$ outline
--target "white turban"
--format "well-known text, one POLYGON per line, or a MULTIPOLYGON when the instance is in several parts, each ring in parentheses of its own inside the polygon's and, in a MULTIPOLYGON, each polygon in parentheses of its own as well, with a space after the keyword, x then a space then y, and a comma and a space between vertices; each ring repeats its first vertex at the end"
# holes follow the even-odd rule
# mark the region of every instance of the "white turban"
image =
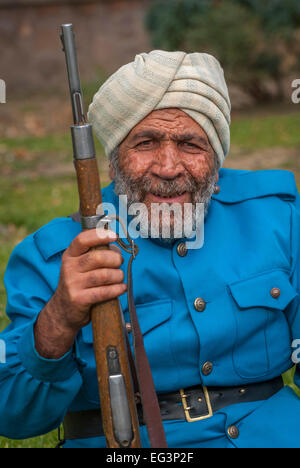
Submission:
POLYGON ((148 54, 144 53, 137 55, 134 61, 122 67, 109 78, 100 88, 94 97, 88 112, 88 119, 93 125, 95 133, 104 146, 105 152, 109 156, 112 152, 124 139, 135 126, 154 110, 169 108, 179 108, 196 121, 206 133, 211 144, 222 166, 229 151, 230 143, 230 116, 231 106, 223 70, 217 60, 211 55, 200 53, 187 54, 183 52, 170 52, 155 50, 148 54))

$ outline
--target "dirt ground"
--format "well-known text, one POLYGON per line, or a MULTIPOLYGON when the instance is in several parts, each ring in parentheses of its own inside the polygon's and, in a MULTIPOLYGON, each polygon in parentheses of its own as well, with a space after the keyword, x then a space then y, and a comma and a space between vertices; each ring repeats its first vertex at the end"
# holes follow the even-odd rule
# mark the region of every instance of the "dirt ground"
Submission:
POLYGON ((256 170, 275 169, 291 170, 295 175, 298 182, 300 182, 300 150, 297 148, 289 148, 279 147, 262 149, 255 151, 246 151, 239 148, 232 147, 231 151, 225 162, 224 167, 232 169, 256 170))
POLYGON ((29 136, 40 137, 50 134, 61 134, 68 131, 69 127, 72 123, 72 116, 67 88, 65 94, 61 92, 50 96, 31 96, 22 99, 10 100, 5 104, 0 106, 1 116, 1 120, 3 123, 0 127, 0 138, 16 138, 29 136))

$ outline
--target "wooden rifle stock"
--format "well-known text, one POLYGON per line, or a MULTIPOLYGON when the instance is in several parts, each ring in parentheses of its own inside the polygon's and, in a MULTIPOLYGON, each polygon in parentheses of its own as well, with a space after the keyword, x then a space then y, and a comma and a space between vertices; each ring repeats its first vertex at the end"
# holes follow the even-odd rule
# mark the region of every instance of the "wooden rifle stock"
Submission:
MULTIPOLYGON (((122 314, 118 299, 113 299, 93 306, 91 311, 94 347, 103 427, 108 448, 141 448, 139 428, 135 399, 122 314)), ((80 212, 82 220, 95 217, 99 208, 102 204, 100 180, 97 162, 94 150, 91 125, 87 124, 84 115, 77 62, 76 57, 72 25, 62 25, 62 41, 66 56, 74 120, 74 126, 71 126, 74 152, 74 160, 77 177, 80 203, 80 212)), ((96 249, 108 249, 108 247, 96 247, 96 249)), ((87 228, 83 224, 83 229, 87 228)))

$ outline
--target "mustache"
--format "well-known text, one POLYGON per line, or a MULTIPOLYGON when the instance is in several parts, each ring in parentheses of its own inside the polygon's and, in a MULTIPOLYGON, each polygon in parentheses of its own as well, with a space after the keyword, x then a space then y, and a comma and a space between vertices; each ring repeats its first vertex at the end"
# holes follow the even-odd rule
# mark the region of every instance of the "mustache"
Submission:
POLYGON ((181 177, 177 179, 169 180, 165 179, 153 180, 153 177, 145 176, 138 178, 133 178, 129 176, 126 177, 127 188, 138 197, 140 201, 143 200, 147 193, 152 193, 158 196, 168 198, 179 196, 186 192, 192 193, 197 192, 207 186, 207 181, 197 181, 191 176, 181 177))
POLYGON ((143 201, 148 193, 152 193, 160 197, 171 198, 181 195, 186 192, 190 193, 192 204, 204 203, 207 211, 214 189, 218 170, 217 164, 209 173, 202 177, 197 179, 187 172, 171 180, 150 176, 146 174, 142 176, 133 176, 120 167, 118 159, 113 165, 115 172, 115 176, 114 180, 115 186, 115 192, 117 196, 126 195, 128 200, 128 204, 139 203, 143 201))

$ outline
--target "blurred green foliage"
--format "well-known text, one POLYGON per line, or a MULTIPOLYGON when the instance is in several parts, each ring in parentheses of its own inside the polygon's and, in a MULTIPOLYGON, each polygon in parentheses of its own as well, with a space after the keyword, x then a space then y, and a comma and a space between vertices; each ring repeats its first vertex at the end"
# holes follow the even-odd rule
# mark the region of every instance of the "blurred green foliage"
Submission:
POLYGON ((154 48, 161 48, 167 50, 172 50, 179 49, 184 44, 187 31, 190 29, 193 17, 199 14, 205 14, 210 4, 210 0, 176 0, 172 1, 168 0, 155 0, 152 4, 146 16, 145 21, 146 26, 151 35, 154 48))
POLYGON ((243 87, 246 92, 258 101, 267 101, 272 98, 281 99, 283 95, 283 77, 300 67, 297 32, 300 27, 300 5, 299 0, 264 0, 156 0, 150 7, 145 19, 145 23, 152 39, 152 43, 155 48, 167 50, 183 50, 187 52, 204 51, 217 57, 226 71, 227 78, 243 87), (269 86, 271 80, 273 87, 269 86))
POLYGON ((269 32, 276 33, 285 29, 287 31, 299 27, 300 23, 300 4, 298 0, 284 0, 286 1, 278 0, 237 0, 238 3, 245 6, 256 14, 261 18, 263 27, 267 29, 269 32))

